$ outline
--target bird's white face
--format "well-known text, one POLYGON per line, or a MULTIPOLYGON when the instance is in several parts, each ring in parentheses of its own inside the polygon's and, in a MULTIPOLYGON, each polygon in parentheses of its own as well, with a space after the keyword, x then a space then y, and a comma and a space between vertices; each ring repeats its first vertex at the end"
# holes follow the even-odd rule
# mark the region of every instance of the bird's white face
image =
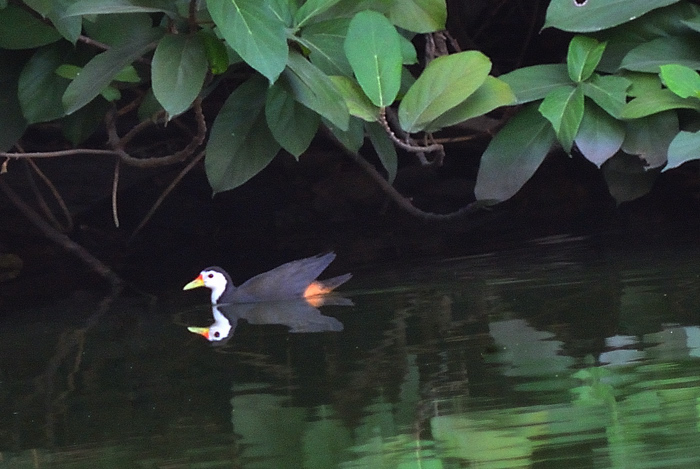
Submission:
POLYGON ((215 270, 203 270, 198 277, 183 287, 184 290, 205 286, 211 290, 211 303, 215 304, 221 296, 226 288, 228 280, 223 273, 215 270))

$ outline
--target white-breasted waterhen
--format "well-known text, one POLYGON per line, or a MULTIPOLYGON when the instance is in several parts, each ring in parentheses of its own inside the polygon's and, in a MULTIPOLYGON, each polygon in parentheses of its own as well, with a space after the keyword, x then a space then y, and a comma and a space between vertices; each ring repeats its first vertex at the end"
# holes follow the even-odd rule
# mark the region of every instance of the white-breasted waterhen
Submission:
POLYGON ((299 298, 305 298, 313 303, 313 298, 330 292, 351 278, 351 274, 346 274, 321 281, 316 279, 336 257, 334 252, 324 254, 289 262, 251 278, 238 287, 234 286, 230 276, 224 269, 215 266, 206 268, 200 272, 199 276, 184 286, 183 291, 203 286, 211 289, 211 303, 214 305, 232 303, 253 303, 265 301, 278 301, 299 298))

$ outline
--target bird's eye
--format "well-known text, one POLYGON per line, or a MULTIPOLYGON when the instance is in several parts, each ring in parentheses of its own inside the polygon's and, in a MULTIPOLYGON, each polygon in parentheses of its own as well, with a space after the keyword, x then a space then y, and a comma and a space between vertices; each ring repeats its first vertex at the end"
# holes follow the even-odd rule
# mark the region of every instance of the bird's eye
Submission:
POLYGON ((210 278, 210 279, 214 277, 214 274, 210 273, 206 276, 209 278, 210 278))
POLYGON ((219 338, 220 337, 220 333, 219 332, 215 332, 214 335, 215 338, 219 338))

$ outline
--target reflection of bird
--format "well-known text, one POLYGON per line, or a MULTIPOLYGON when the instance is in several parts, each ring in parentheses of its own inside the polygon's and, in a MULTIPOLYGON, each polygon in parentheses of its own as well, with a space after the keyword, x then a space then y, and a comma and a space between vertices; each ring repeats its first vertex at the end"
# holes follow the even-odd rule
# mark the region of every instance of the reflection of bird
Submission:
MULTIPOLYGON (((188 327, 189 331, 202 335, 210 341, 215 342, 222 341, 231 337, 235 331, 238 321, 243 318, 250 324, 258 325, 271 324, 288 326, 290 333, 300 333, 334 331, 341 331, 343 327, 342 323, 335 318, 322 315, 319 310, 305 299, 294 299, 283 301, 274 301, 251 303, 236 303, 213 305, 212 310, 214 321, 208 328, 188 327)), ((352 305, 350 300, 340 297, 331 297, 329 304, 352 305)))
POLYGON ((205 286, 211 290, 211 304, 244 303, 251 303, 265 301, 277 301, 298 298, 310 298, 328 293, 351 278, 350 273, 322 281, 315 280, 320 274, 336 257, 335 252, 325 254, 289 262, 252 278, 237 287, 234 286, 228 273, 219 267, 210 267, 203 270, 198 277, 184 286, 184 290, 205 286))

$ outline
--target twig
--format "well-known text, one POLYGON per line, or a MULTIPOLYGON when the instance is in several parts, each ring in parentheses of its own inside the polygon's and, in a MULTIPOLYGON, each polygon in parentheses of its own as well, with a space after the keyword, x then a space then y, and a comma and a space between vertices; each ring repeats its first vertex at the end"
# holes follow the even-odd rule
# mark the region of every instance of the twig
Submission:
POLYGON ((480 207, 476 203, 472 203, 454 212, 446 214, 441 214, 423 211, 416 207, 405 197, 401 194, 377 171, 375 167, 360 155, 348 149, 327 129, 323 127, 326 135, 335 142, 338 147, 351 159, 357 164, 369 175, 400 209, 416 217, 426 221, 447 221, 457 219, 469 214, 476 212, 480 207))
POLYGON ((386 116, 386 112, 383 107, 380 111, 380 118, 379 122, 385 130, 394 143, 401 148, 412 153, 438 152, 444 154, 444 150, 443 146, 439 144, 435 144, 424 146, 419 146, 404 142, 397 137, 389 125, 386 116))
POLYGON ((30 222, 36 226, 45 236, 78 258, 90 268, 108 281, 112 288, 119 288, 123 283, 119 276, 115 273, 106 265, 87 251, 87 250, 72 240, 66 235, 60 232, 55 229, 35 212, 29 205, 25 203, 11 187, 7 183, 3 177, 0 177, 0 189, 30 222))
POLYGON ((202 150, 175 178, 159 197, 139 224, 134 230, 130 237, 129 242, 131 242, 140 231, 148 222, 167 196, 183 178, 204 156, 206 152, 202 150))
POLYGON ((119 221, 117 205, 117 194, 119 178, 121 161, 118 157, 115 161, 115 165, 114 169, 111 199, 112 199, 112 210, 113 220, 116 228, 119 228, 120 224, 119 221))
POLYGON ((42 180, 50 190, 61 210, 66 223, 65 227, 61 225, 56 220, 57 227, 64 232, 70 232, 73 228, 73 220, 69 210, 57 189, 51 181, 40 169, 32 159, 28 159, 27 162, 42 180))
MULTIPOLYGON (((201 98, 196 98, 193 104, 197 125, 197 133, 185 147, 178 151, 169 155, 160 157, 140 158, 133 157, 124 150, 125 140, 119 137, 116 127, 116 116, 113 110, 106 115, 106 124, 108 136, 108 144, 112 151, 117 154, 124 163, 133 166, 141 168, 150 168, 163 166, 181 162, 191 155, 203 142, 206 135, 207 128, 206 121, 203 114, 201 104, 201 98)), ((132 131, 137 128, 140 130, 147 126, 143 123, 138 125, 127 134, 129 140, 136 134, 132 131)))
POLYGON ((118 152, 112 150, 90 149, 72 149, 70 150, 65 150, 46 152, 0 152, 0 157, 16 159, 50 158, 67 156, 86 155, 118 156, 118 152))

